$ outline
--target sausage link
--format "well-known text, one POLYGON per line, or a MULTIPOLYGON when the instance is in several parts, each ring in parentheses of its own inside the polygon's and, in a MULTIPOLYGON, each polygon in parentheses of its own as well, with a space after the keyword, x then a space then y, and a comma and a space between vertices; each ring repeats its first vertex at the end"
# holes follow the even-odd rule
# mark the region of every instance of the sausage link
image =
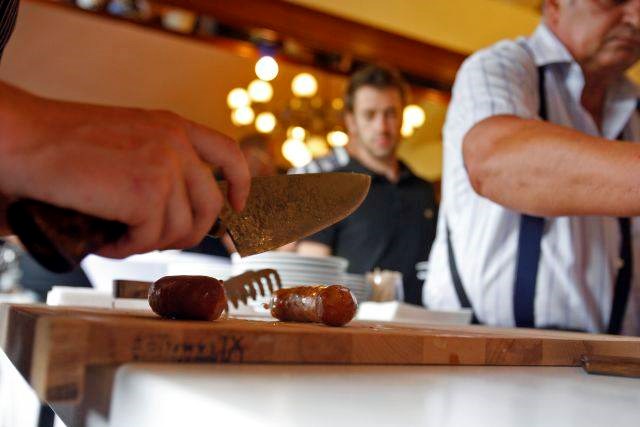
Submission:
POLYGON ((206 320, 210 321, 218 319, 226 307, 227 302, 222 282, 214 278, 205 276, 185 276, 165 276, 153 283, 149 289, 148 300, 153 311, 162 317, 175 319, 206 320))
POLYGON ((279 289, 272 296, 270 304, 271 315, 282 321, 310 322, 321 323, 331 326, 341 326, 351 321, 355 315, 357 308, 357 301, 348 288, 340 285, 318 285, 279 289))

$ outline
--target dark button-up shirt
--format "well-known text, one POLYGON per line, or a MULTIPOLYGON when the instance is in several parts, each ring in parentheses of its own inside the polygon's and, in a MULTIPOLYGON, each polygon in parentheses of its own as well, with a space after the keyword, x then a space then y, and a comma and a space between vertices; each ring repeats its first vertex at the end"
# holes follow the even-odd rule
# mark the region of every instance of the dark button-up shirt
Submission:
POLYGON ((375 174, 353 159, 345 166, 335 170, 339 172, 354 172, 367 174, 372 177, 370 191, 361 206, 352 214, 340 222, 306 239, 330 246, 333 254, 348 259, 349 263, 348 271, 352 273, 363 274, 377 267, 401 272, 403 276, 405 302, 421 305, 422 281, 417 279, 415 267, 416 263, 427 260, 431 245, 435 236, 437 208, 432 184, 414 175, 404 163, 400 164, 400 175, 398 183, 392 183, 384 176, 375 174))

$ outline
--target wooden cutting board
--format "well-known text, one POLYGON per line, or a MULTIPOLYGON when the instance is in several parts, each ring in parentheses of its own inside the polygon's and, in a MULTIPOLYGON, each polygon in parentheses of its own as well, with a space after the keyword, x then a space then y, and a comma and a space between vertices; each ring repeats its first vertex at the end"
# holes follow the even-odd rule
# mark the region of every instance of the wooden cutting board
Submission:
POLYGON ((345 327, 335 328, 321 325, 238 319, 227 319, 210 322, 164 320, 153 315, 102 309, 82 309, 36 305, 5 305, 0 307, 0 345, 9 358, 43 400, 51 403, 80 401, 83 391, 85 370, 92 366, 120 364, 133 361, 220 363, 298 363, 379 364, 528 365, 579 366, 582 355, 636 357, 640 355, 640 338, 525 329, 507 329, 478 326, 406 326, 369 322, 353 322, 345 327))

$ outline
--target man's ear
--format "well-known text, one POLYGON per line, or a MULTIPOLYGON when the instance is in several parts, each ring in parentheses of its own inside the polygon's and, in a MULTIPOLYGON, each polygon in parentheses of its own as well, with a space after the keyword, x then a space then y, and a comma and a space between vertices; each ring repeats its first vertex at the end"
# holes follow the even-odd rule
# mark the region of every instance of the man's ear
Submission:
POLYGON ((353 112, 346 112, 344 116, 344 121, 347 128, 348 134, 351 135, 356 133, 357 128, 354 115, 353 112))

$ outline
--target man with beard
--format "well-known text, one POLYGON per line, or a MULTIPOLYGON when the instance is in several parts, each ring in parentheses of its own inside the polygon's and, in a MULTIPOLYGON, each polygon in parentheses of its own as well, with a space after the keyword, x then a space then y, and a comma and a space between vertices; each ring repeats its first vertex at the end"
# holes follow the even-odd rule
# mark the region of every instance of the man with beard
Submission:
POLYGON ((368 66, 352 75, 345 97, 345 121, 350 138, 350 162, 345 166, 335 170, 339 172, 355 172, 368 174, 372 178, 370 191, 362 205, 351 215, 344 220, 300 242, 297 251, 302 254, 319 256, 332 254, 346 258, 349 262, 348 272, 362 274, 377 268, 398 271, 403 274, 404 301, 420 305, 421 283, 417 278, 415 264, 427 259, 435 233, 436 204, 432 185, 414 175, 404 163, 398 160, 396 153, 400 142, 403 110, 407 102, 407 85, 396 71, 375 66, 368 66))

